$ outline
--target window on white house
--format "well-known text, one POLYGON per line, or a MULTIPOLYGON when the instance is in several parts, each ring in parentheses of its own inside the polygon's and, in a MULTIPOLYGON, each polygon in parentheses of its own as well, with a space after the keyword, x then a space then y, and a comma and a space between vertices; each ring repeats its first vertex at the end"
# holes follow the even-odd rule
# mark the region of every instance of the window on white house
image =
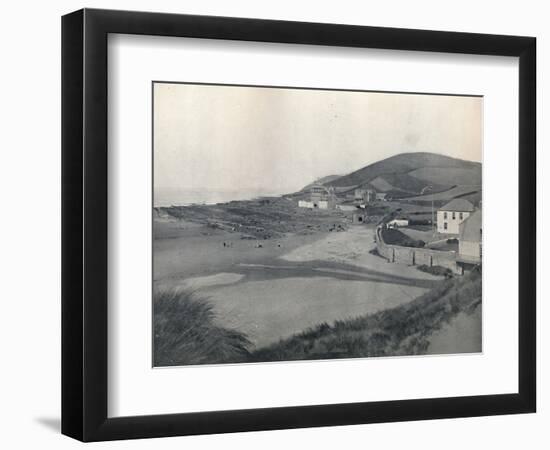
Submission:
POLYGON ((444 222, 443 226, 444 224, 444 230, 447 230, 448 226, 447 222, 444 222))
POLYGON ((462 220, 463 218, 463 214, 461 211, 459 214, 459 219, 462 220))
POLYGON ((452 219, 455 220, 456 219, 455 214, 455 212, 452 212, 452 219))
POLYGON ((448 219, 447 212, 444 212, 443 216, 445 217, 443 217, 446 221, 447 217, 448 219))

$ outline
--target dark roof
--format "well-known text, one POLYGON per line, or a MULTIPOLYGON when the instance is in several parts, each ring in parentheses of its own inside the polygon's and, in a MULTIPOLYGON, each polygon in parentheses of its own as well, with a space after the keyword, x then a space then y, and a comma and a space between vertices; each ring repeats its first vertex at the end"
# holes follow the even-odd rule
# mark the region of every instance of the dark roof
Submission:
POLYGON ((463 222, 460 225, 460 241, 481 242, 482 217, 481 209, 478 209, 472 214, 463 222))
POLYGON ((473 204, 467 200, 460 198, 455 198, 439 209, 442 211, 448 211, 469 212, 473 212, 475 209, 473 204))

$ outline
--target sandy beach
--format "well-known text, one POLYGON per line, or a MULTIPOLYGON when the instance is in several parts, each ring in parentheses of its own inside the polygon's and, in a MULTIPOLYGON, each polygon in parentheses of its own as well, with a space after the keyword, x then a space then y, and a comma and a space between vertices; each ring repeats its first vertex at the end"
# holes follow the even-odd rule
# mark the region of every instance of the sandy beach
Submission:
POLYGON ((280 239, 260 240, 242 239, 240 233, 230 233, 191 223, 166 221, 156 228, 157 237, 154 241, 154 278, 156 288, 189 289, 208 298, 216 313, 216 319, 220 325, 245 332, 256 347, 264 346, 323 322, 330 322, 375 312, 408 302, 434 285, 441 278, 419 271, 415 268, 387 263, 383 258, 369 253, 374 247, 374 226, 353 226, 342 232, 323 232, 301 235, 291 234, 280 239))

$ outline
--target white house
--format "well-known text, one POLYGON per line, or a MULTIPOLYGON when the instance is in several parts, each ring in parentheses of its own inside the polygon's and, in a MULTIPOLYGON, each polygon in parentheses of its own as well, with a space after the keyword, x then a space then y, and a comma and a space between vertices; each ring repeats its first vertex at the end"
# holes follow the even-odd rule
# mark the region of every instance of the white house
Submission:
POLYGON ((437 211, 437 231, 440 233, 458 235, 460 232, 459 225, 471 215, 475 208, 472 203, 467 200, 459 198, 455 198, 449 202, 437 211))
POLYGON ((480 264, 482 255, 482 213, 480 208, 474 212, 465 220, 459 226, 460 229, 459 242, 458 261, 469 264, 480 264))

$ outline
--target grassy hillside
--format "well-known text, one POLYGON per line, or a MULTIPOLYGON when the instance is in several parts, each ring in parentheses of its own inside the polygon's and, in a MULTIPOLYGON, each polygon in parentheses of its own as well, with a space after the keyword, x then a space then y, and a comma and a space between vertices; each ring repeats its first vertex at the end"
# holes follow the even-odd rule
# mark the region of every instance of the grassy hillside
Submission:
POLYGON ((432 167, 437 168, 447 168, 476 169, 482 166, 478 163, 457 159, 442 155, 431 153, 403 153, 377 162, 346 175, 324 184, 332 186, 352 186, 364 184, 372 180, 381 175, 407 173, 422 168, 432 167))
POLYGON ((465 198, 469 199, 468 196, 479 197, 481 192, 481 185, 464 185, 460 186, 456 186, 448 190, 440 192, 437 192, 433 194, 429 193, 423 196, 419 196, 409 197, 407 200, 413 201, 430 202, 433 200, 435 202, 440 202, 444 203, 454 198, 465 198), (474 194, 479 194, 477 196, 474 194))
POLYGON ((418 194, 430 184, 432 187, 431 192, 438 192, 450 189, 453 186, 443 183, 436 184, 430 181, 422 180, 407 173, 397 173, 395 174, 385 174, 378 177, 371 181, 369 184, 373 185, 377 191, 386 192, 394 194, 402 193, 403 195, 412 194, 418 194))
POLYGON ((442 168, 436 167, 423 167, 410 172, 409 175, 422 181, 423 182, 428 181, 435 184, 460 185, 480 185, 482 176, 481 166, 467 168, 463 167, 446 167, 442 168))
POLYGON ((459 314, 471 315, 481 304, 481 270, 476 270, 464 276, 444 281, 437 287, 407 304, 366 316, 345 320, 337 321, 333 324, 324 323, 265 348, 251 352, 250 359, 254 361, 273 361, 386 356, 414 355, 425 354, 430 344, 430 336, 447 324, 459 314))

